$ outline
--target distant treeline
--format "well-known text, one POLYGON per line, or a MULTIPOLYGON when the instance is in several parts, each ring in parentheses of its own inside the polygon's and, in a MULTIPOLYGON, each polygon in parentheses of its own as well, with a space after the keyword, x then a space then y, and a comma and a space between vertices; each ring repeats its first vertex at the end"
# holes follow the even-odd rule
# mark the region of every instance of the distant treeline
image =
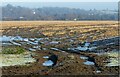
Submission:
POLYGON ((13 6, 9 4, 7 5, 2 7, 2 20, 67 20, 65 21, 73 20, 77 21, 78 20, 118 20, 118 10, 98 10, 94 9, 90 10, 78 9, 66 8, 54 7, 50 7, 34 8, 29 8, 18 6, 13 6))

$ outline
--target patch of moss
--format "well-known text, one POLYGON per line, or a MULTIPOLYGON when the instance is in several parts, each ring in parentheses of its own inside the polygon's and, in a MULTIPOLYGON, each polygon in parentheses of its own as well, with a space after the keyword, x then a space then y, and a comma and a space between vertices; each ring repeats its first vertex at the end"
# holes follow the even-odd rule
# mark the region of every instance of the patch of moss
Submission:
POLYGON ((21 54, 25 52, 25 49, 24 49, 20 47, 15 47, 13 48, 6 48, 2 50, 2 54, 21 54))

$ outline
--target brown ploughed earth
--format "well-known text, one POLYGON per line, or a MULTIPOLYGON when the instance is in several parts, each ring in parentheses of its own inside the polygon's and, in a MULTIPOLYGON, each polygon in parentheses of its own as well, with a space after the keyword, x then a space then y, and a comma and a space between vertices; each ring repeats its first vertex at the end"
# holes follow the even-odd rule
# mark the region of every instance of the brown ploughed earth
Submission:
MULTIPOLYGON (((2 75, 117 75, 119 70, 119 67, 117 66, 106 66, 107 64, 107 62, 105 61, 110 60, 108 59, 112 57, 106 55, 106 54, 99 55, 93 52, 98 51, 99 51, 100 54, 103 52, 110 52, 114 50, 119 48, 119 46, 117 45, 109 45, 101 46, 97 49, 99 50, 93 50, 92 52, 84 51, 73 52, 72 50, 66 50, 69 48, 73 48, 78 46, 82 43, 87 41, 88 42, 92 42, 96 40, 104 39, 114 37, 120 36, 118 34, 118 22, 116 21, 3 21, 2 23, 2 27, 0 30, 4 36, 19 36, 23 38, 43 38, 43 40, 39 41, 37 41, 41 43, 37 45, 40 46, 40 50, 38 49, 37 49, 34 51, 33 51, 28 50, 28 48, 34 46, 30 44, 29 45, 27 44, 20 46, 20 47, 24 49, 28 52, 31 52, 35 54, 31 56, 36 60, 36 61, 32 63, 26 63, 26 65, 5 66, 2 67, 2 75), (45 56, 52 56, 50 55, 54 54, 58 56, 57 64, 54 66, 43 66, 43 63, 49 59, 43 58, 45 56), (89 62, 85 59, 79 58, 84 56, 90 59, 95 62, 90 62, 91 63, 93 64, 89 65, 85 64, 85 62, 89 62), (58 48, 62 50, 52 49, 53 48, 58 48), (52 41, 59 41, 59 43, 56 43, 52 41), (49 39, 44 39, 47 38, 49 39)), ((11 46, 3 46, 3 48, 11 48, 11 46)), ((20 41, 15 41, 18 43, 23 43, 20 41)))

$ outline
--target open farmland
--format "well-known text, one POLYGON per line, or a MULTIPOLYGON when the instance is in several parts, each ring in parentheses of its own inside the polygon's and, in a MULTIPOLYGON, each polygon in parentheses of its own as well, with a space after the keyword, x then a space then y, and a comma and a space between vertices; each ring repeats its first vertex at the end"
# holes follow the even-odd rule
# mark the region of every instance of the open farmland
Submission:
POLYGON ((39 38, 40 34, 46 36, 63 36, 67 35, 69 36, 73 36, 78 34, 79 35, 85 34, 86 36, 86 38, 89 33, 91 34, 89 35, 95 35, 96 37, 99 36, 99 37, 102 36, 107 37, 118 36, 118 22, 116 21, 3 21, 1 25, 2 25, 2 29, 0 30, 3 34, 4 35, 19 35, 27 37, 28 35, 28 37, 32 35, 33 36, 34 34, 37 38, 38 36, 39 38))
MULTIPOLYGON (((96 74, 97 75, 106 74, 110 74, 114 75, 118 74, 118 69, 119 71, 118 64, 118 55, 117 57, 114 55, 118 54, 119 50, 119 44, 118 39, 119 41, 118 28, 118 22, 116 21, 3 21, 1 25, 3 26, 0 30, 1 33, 2 31, 2 42, 3 52, 5 52, 5 53, 2 59, 7 59, 7 57, 11 58, 11 60, 7 66, 4 65, 2 69, 3 75, 18 75, 23 74, 23 75, 27 74, 28 75, 32 74, 47 75, 81 75, 88 74, 92 75, 96 74), (30 60, 31 60, 31 56, 33 61, 34 58, 33 62, 22 63, 25 65, 14 65, 12 61, 14 57, 8 55, 11 53, 6 53, 5 49, 11 48, 10 49, 19 47, 22 48, 27 51, 25 52, 30 52, 30 55, 28 56, 29 53, 26 55, 22 53, 21 52, 22 56, 30 60), (57 63, 53 66, 46 64, 46 62, 52 54, 57 55, 58 59, 57 58, 57 63), (8 65, 11 64, 15 66, 8 65)), ((22 60, 20 59, 21 62, 25 58, 22 58, 22 60)), ((15 52, 18 52, 17 49, 15 52)), ((11 54, 14 55, 14 52, 11 54)), ((19 56, 16 58, 19 59, 19 56)))

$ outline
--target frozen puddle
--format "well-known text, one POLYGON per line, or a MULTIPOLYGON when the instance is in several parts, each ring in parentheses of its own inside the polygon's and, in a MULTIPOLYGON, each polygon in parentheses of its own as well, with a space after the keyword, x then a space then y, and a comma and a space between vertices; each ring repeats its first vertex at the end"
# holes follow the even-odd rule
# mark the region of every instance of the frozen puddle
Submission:
POLYGON ((2 41, 6 42, 11 41, 12 37, 10 36, 6 37, 8 36, 0 36, 0 41, 2 41))
POLYGON ((80 47, 82 46, 78 47, 75 49, 78 50, 84 51, 88 50, 88 47, 80 47))
POLYGON ((54 41, 50 42, 50 44, 59 44, 59 42, 57 41, 54 41))
POLYGON ((96 73, 101 73, 101 71, 99 70, 97 70, 96 73))
POLYGON ((75 48, 75 50, 86 51, 88 50, 91 51, 97 48, 98 47, 86 47, 88 46, 83 47, 79 46, 80 47, 75 48))
POLYGON ((89 58, 85 56, 80 56, 80 60, 81 59, 87 60, 89 58))
POLYGON ((42 40, 47 39, 45 38, 24 38, 20 36, 8 36, 2 35, 4 36, 0 36, 0 42, 2 42, 2 45, 5 46, 13 45, 18 46, 25 46, 23 45, 27 46, 25 45, 30 46, 30 48, 26 48, 30 51, 42 50, 41 49, 41 48, 40 44, 42 40))
POLYGON ((54 64, 53 61, 49 60, 47 62, 46 60, 43 64, 43 66, 52 66, 54 64))
POLYGON ((88 65, 95 65, 95 63, 91 61, 88 61, 88 57, 84 56, 80 56, 80 59, 86 60, 87 61, 83 62, 83 64, 88 65))
POLYGON ((89 61, 84 62, 85 65, 94 65, 96 63, 89 61))
POLYGON ((4 43, 8 43, 8 42, 13 43, 13 45, 18 43, 13 42, 16 41, 23 41, 29 43, 27 44, 38 45, 38 41, 43 40, 40 38, 23 38, 20 36, 7 36, 3 35, 5 36, 0 36, 0 42, 4 43))
POLYGON ((22 65, 27 65, 27 63, 32 63, 36 61, 35 59, 31 57, 30 53, 26 53, 28 54, 17 54, 19 55, 15 54, 0 54, 0 61, 3 61, 0 63, 0 67, 5 66, 9 66, 22 65))
POLYGON ((36 51, 36 49, 30 48, 29 47, 29 51, 36 51))
POLYGON ((57 48, 51 48, 51 50, 59 51, 62 52, 66 52, 64 51, 63 51, 57 48))
POLYGON ((48 59, 50 57, 48 56, 43 56, 43 58, 48 59))

